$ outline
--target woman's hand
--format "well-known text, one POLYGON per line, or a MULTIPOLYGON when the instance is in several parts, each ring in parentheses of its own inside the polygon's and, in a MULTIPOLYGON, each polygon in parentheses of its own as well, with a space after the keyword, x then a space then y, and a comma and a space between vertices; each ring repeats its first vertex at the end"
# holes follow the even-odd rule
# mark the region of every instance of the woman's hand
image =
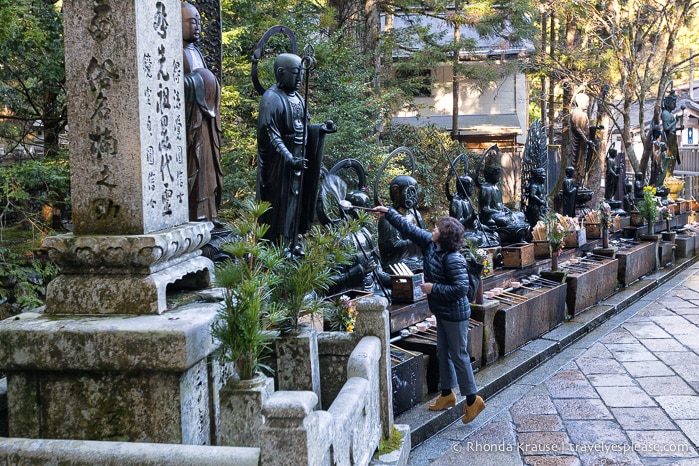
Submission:
POLYGON ((432 290, 433 286, 433 283, 427 282, 425 283, 420 284, 420 286, 422 290, 425 294, 430 294, 432 290))
POLYGON ((380 216, 380 217, 385 215, 388 210, 388 208, 384 206, 377 206, 373 208, 373 212, 380 216))

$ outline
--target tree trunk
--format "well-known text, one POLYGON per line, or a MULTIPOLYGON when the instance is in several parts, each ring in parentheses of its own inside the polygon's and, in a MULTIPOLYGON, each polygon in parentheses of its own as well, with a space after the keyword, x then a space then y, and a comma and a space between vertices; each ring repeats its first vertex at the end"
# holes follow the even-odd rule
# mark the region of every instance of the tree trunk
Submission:
MULTIPOLYGON (((555 110, 554 102, 555 96, 555 71, 552 69, 549 75, 549 100, 548 109, 549 115, 548 119, 549 129, 549 144, 554 144, 554 140, 555 134, 554 130, 555 110)), ((550 14, 550 26, 549 30, 550 34, 549 42, 550 52, 550 59, 552 63, 554 63, 556 46, 555 45, 556 34, 555 25, 555 14, 553 9, 550 14)), ((562 178, 559 176, 560 180, 562 184, 562 178)))
MULTIPOLYGON (((380 3, 376 0, 366 0, 364 6, 364 27, 365 31, 364 38, 363 49, 365 56, 374 57, 378 46, 381 30, 381 23, 380 18, 381 10, 380 3)), ((374 58, 378 61, 378 55, 374 58)))
POLYGON ((44 126, 44 137, 43 148, 45 157, 53 157, 58 153, 59 147, 59 134, 64 130, 66 122, 65 117, 65 105, 59 107, 58 100, 58 94, 54 93, 50 93, 46 99, 43 113, 41 118, 44 126))
MULTIPOLYGON (((452 104, 452 131, 451 135, 454 140, 458 140, 459 130, 458 118, 459 116, 459 69, 460 35, 460 22, 456 21, 453 26, 454 30, 453 34, 454 46, 452 88, 453 103, 452 104)), ((460 4, 460 0, 455 0, 454 6, 455 14, 459 14, 461 6, 460 4)))

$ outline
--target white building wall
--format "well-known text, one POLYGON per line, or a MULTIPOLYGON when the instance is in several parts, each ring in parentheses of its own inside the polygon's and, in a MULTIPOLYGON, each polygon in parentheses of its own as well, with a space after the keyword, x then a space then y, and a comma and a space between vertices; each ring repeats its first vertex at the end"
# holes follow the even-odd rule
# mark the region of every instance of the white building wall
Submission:
MULTIPOLYGON (((459 115, 492 115, 517 113, 522 134, 517 138, 517 143, 524 144, 529 124, 528 117, 528 105, 529 85, 528 80, 522 72, 504 76, 500 82, 491 85, 489 89, 482 93, 471 89, 467 79, 462 79, 459 88, 459 115)), ((430 97, 415 97, 413 102, 419 110, 407 109, 399 112, 394 116, 401 117, 413 117, 419 115, 426 117, 451 115, 453 106, 452 79, 452 65, 444 65, 433 71, 436 80, 430 97)))

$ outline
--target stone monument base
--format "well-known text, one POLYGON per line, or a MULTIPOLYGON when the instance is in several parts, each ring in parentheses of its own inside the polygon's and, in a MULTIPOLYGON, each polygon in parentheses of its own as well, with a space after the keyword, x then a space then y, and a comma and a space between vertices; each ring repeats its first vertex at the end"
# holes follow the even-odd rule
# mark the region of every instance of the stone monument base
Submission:
POLYGON ((15 437, 169 443, 209 445, 212 437, 211 397, 215 387, 221 386, 222 371, 218 364, 212 364, 211 355, 216 346, 209 332, 219 304, 194 304, 160 315, 130 316, 51 316, 35 313, 25 313, 0 323, 0 369, 7 373, 9 406, 9 435, 15 437))
POLYGON ((167 309, 166 294, 169 285, 175 285, 177 289, 197 290, 206 288, 210 285, 213 266, 211 260, 200 255, 163 270, 146 276, 132 275, 85 275, 71 274, 60 275, 50 282, 47 288, 46 309, 47 314, 69 315, 74 314, 154 314, 161 313, 167 309))
POLYGON ((61 235, 46 238, 43 244, 50 256, 61 268, 61 274, 47 286, 46 314, 156 314, 167 310, 166 295, 169 284, 181 289, 203 289, 210 285, 214 266, 211 260, 202 256, 200 248, 209 241, 212 223, 206 222, 192 222, 169 229, 142 235, 61 235))

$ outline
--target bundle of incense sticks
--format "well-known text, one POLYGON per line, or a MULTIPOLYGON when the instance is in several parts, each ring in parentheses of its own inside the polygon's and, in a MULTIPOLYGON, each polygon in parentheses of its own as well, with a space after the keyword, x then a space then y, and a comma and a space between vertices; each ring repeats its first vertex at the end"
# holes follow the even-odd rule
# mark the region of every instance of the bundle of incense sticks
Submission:
POLYGON ((404 264, 400 262, 398 263, 389 265, 389 268, 391 272, 395 275, 402 276, 410 276, 414 275, 412 271, 404 264))
POLYGON ((600 218, 599 211, 595 210, 592 210, 585 215, 585 222, 590 223, 600 223, 600 218))
POLYGON ((545 225, 542 221, 538 221, 532 230, 533 240, 536 241, 546 241, 546 229, 545 225))

